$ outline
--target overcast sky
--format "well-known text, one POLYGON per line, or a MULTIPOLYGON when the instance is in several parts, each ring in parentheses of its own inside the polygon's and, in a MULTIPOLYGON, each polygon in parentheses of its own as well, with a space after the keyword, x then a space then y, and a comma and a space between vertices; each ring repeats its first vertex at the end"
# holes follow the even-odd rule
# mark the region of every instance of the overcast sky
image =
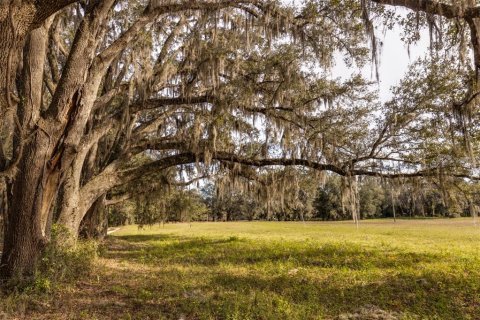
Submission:
MULTIPOLYGON (((383 43, 380 58, 380 67, 379 74, 380 78, 379 89, 380 97, 382 101, 388 100, 391 96, 391 87, 397 85, 407 71, 410 64, 419 58, 424 56, 428 53, 429 47, 429 39, 428 32, 423 32, 421 40, 418 44, 410 46, 410 51, 401 40, 401 29, 386 31, 385 35, 377 31, 377 36, 383 43)), ((335 67, 332 71, 332 77, 347 77, 358 70, 347 69, 341 58, 339 58, 335 67)), ((369 66, 363 70, 363 74, 370 79, 376 81, 375 71, 369 66)))
MULTIPOLYGON (((409 65, 421 57, 423 57, 428 53, 430 41, 428 31, 424 29, 421 33, 421 39, 416 45, 411 45, 409 49, 401 40, 402 30, 398 27, 385 33, 377 30, 376 35, 383 44, 380 56, 380 66, 379 75, 380 79, 379 88, 380 97, 382 101, 388 100, 391 96, 391 87, 397 85, 404 76, 408 69, 409 65)), ((335 67, 332 71, 332 77, 343 77, 348 76, 353 72, 359 72, 356 70, 347 69, 341 58, 339 58, 335 67)), ((363 70, 364 75, 370 79, 376 81, 376 75, 374 70, 369 66, 363 70)), ((407 12, 407 10, 397 8, 397 12, 407 12)))
MULTIPOLYGON (((411 46, 409 51, 400 38, 402 32, 400 28, 396 28, 385 33, 377 31, 376 35, 383 43, 383 47, 380 60, 380 68, 379 73, 380 77, 379 90, 381 101, 387 101, 391 96, 390 88, 399 83, 405 74, 410 64, 420 57, 423 57, 428 51, 430 41, 427 30, 423 30, 421 39, 417 45, 411 46)), ((344 64, 340 56, 335 67, 332 71, 332 77, 347 77, 354 72, 358 72, 358 70, 349 70, 344 64)), ((399 7, 390 7, 399 15, 407 14, 410 10, 399 7)), ((371 68, 366 68, 363 73, 367 77, 376 80, 375 72, 372 72, 371 68)), ((304 0, 281 0, 285 3, 301 6, 304 0)))
POLYGON ((421 39, 419 43, 407 49, 406 45, 400 40, 401 31, 398 29, 390 31, 384 36, 382 40, 384 44, 382 49, 380 69, 380 82, 379 87, 382 100, 388 99, 391 95, 390 88, 393 86, 398 84, 407 71, 410 64, 419 58, 428 54, 430 39, 427 31, 423 32, 421 39))

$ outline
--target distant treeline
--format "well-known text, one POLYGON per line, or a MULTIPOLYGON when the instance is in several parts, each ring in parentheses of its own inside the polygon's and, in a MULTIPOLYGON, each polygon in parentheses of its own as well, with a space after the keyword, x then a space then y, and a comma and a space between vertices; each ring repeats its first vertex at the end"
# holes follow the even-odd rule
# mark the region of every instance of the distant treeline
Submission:
MULTIPOLYGON (((153 193, 110 207, 110 225, 117 225, 133 223, 144 225, 166 222, 259 220, 280 221, 323 220, 347 220, 352 219, 351 203, 345 205, 344 188, 340 177, 331 176, 322 183, 311 181, 301 184, 300 189, 295 191, 295 197, 271 206, 272 202, 260 196, 243 192, 231 192, 227 195, 218 193, 214 184, 210 183, 201 188, 189 190, 175 189, 168 192, 153 193)), ((398 217, 451 217, 472 216, 478 209, 479 203, 475 185, 460 181, 452 181, 440 184, 424 179, 391 182, 387 182, 374 178, 364 178, 357 181, 355 188, 355 203, 360 219, 398 217)))

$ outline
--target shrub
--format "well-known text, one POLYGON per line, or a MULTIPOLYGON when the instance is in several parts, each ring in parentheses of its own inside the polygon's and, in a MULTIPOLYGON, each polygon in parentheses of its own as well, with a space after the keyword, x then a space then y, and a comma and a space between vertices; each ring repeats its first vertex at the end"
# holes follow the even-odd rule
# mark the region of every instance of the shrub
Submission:
POLYGON ((52 229, 52 234, 50 243, 48 244, 40 262, 32 285, 37 290, 43 292, 48 292, 56 285, 63 282, 73 281, 87 275, 92 271, 95 260, 98 255, 99 248, 97 242, 90 240, 80 240, 75 242, 67 229, 56 224, 52 229))

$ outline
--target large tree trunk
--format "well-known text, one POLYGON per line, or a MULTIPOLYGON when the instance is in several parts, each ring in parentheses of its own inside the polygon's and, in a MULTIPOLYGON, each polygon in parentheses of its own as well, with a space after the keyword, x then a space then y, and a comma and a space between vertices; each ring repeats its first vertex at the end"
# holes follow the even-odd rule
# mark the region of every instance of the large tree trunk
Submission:
POLYGON ((0 87, 2 91, 0 98, 0 107, 8 117, 0 125, 15 136, 8 136, 3 142, 10 145, 11 151, 2 153, 3 157, 10 153, 8 159, 3 159, 3 172, 7 171, 4 185, 7 189, 7 199, 5 208, 5 229, 2 260, 0 267, 0 277, 5 278, 10 278, 16 275, 26 275, 31 274, 39 254, 44 246, 46 238, 45 229, 48 219, 46 208, 42 201, 49 192, 45 187, 49 185, 48 175, 46 171, 46 163, 49 150, 49 143, 47 135, 40 131, 36 132, 23 149, 24 142, 23 133, 33 127, 37 117, 33 110, 38 109, 41 101, 44 55, 46 40, 46 27, 44 26, 28 34, 36 9, 31 5, 11 5, 5 18, 0 24, 0 65, 5 66, 0 69, 0 87), (22 56, 21 50, 28 36, 28 40, 25 46, 23 68, 34 71, 22 74, 24 81, 19 88, 15 88, 15 79, 19 63, 22 56), (28 98, 19 102, 16 96, 28 94, 28 98))
POLYGON ((89 239, 103 240, 107 234, 108 224, 108 220, 107 211, 105 207, 105 196, 102 196, 92 205, 83 219, 80 226, 80 236, 84 238, 89 239))
MULTIPOLYGON (((82 122, 74 122, 80 118, 88 117, 88 108, 96 94, 94 83, 85 90, 81 99, 79 94, 84 86, 84 75, 90 64, 91 57, 95 51, 95 34, 104 16, 94 10, 79 29, 74 46, 62 76, 60 90, 57 90, 46 117, 40 118, 44 64, 45 60, 46 44, 48 40, 48 26, 29 31, 39 19, 44 21, 49 15, 72 1, 67 0, 52 2, 34 2, 40 6, 45 5, 44 12, 37 10, 32 1, 15 1, 15 4, 8 5, 4 16, 4 6, 0 5, 0 64, 8 67, 0 69, 0 104, 1 110, 12 114, 14 126, 3 120, 0 126, 9 125, 8 131, 17 133, 12 138, 13 151, 8 161, 0 161, 6 164, 4 168, 0 168, 0 172, 13 163, 12 174, 8 174, 8 204, 2 260, 0 267, 0 277, 7 279, 17 276, 22 277, 30 275, 34 272, 36 263, 49 239, 49 232, 52 220, 52 206, 57 196, 63 175, 75 157, 76 149, 83 132, 82 122), (17 90, 14 85, 21 54, 21 49, 24 45, 23 69, 17 90), (79 107, 87 106, 84 114, 79 114, 79 107), (13 99, 20 94, 25 99, 13 99), (24 46, 27 36, 29 40, 24 46)), ((100 3, 99 8, 104 8, 103 15, 109 10, 110 1, 100 3)))
POLYGON ((19 3, 9 4, 4 1, 0 3, 0 120, 0 160, 0 172, 8 176, 12 176, 14 172, 15 161, 13 153, 13 133, 19 130, 14 120, 17 109, 18 94, 15 85, 16 76, 21 57, 21 52, 31 25, 33 21, 35 13, 35 8, 33 5, 17 4, 19 3))
POLYGON ((86 197, 82 192, 82 180, 90 180, 94 173, 93 166, 94 166, 98 141, 111 129, 113 123, 108 123, 104 126, 96 129, 91 132, 81 140, 77 148, 77 152, 73 160, 68 168, 63 174, 63 182, 61 186, 62 190, 62 198, 59 202, 59 214, 57 223, 65 227, 69 230, 75 240, 79 234, 80 225, 82 221, 99 197, 106 192, 95 194, 91 197, 86 197), (88 154, 90 156, 87 161, 88 154))
POLYGON ((59 215, 57 223, 62 226, 68 230, 73 240, 77 240, 80 223, 87 210, 81 201, 78 187, 79 183, 79 180, 67 173, 69 176, 67 177, 62 185, 62 198, 59 204, 59 215))
POLYGON ((18 170, 23 174, 18 174, 13 182, 8 184, 9 192, 3 252, 0 273, 3 278, 28 275, 32 273, 38 258, 48 239, 47 226, 51 218, 49 214, 51 211, 48 205, 56 192, 55 182, 57 174, 48 170, 46 160, 48 153, 48 137, 39 132, 26 149, 18 170))

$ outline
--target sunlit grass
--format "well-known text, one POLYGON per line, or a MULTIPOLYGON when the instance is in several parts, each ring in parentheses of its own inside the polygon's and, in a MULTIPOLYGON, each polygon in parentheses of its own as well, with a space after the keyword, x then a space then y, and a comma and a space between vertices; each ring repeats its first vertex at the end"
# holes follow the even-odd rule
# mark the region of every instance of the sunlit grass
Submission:
POLYGON ((112 248, 105 259, 114 259, 128 266, 142 265, 152 268, 149 282, 134 278, 128 293, 132 298, 158 305, 163 310, 158 316, 170 319, 303 319, 327 319, 339 317, 365 319, 376 315, 378 319, 480 319, 480 229, 469 219, 450 220, 384 221, 365 221, 357 228, 349 222, 333 223, 264 222, 170 224, 139 229, 135 226, 124 227, 115 234, 112 248))
POLYGON ((4 302, 4 309, 25 319, 152 319, 192 320, 211 319, 228 320, 269 319, 273 320, 346 319, 480 319, 480 226, 474 226, 472 219, 452 219, 448 220, 401 220, 397 222, 382 220, 362 222, 358 228, 350 222, 305 223, 297 222, 254 222, 171 224, 149 227, 141 230, 136 226, 123 227, 111 236, 92 276, 75 284, 53 292, 48 296, 21 296, 4 302))

